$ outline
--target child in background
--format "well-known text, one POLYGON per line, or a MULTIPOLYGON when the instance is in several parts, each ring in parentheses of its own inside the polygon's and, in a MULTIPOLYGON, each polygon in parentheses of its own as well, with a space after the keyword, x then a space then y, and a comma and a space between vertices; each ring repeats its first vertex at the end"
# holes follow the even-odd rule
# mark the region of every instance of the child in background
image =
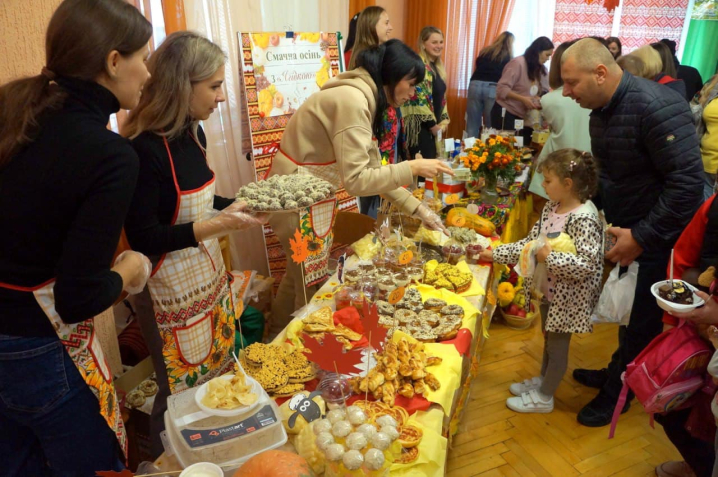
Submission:
MULTIPOLYGON (((591 154, 573 149, 561 149, 550 154, 539 167, 544 176, 543 185, 550 200, 544 207, 541 217, 526 238, 515 243, 498 246, 495 250, 482 252, 482 259, 505 264, 517 263, 525 246, 542 235, 565 233, 570 236, 576 246, 576 254, 553 251, 548 243, 536 252, 537 262, 545 263, 547 276, 544 283, 533 284, 533 277, 525 277, 525 291, 530 294, 532 285, 544 294, 541 307, 544 348, 541 375, 510 386, 510 392, 517 397, 507 399, 507 406, 517 412, 549 413, 554 409, 554 395, 567 368, 569 346, 572 333, 592 332, 590 317, 600 295, 603 264, 603 226, 596 208, 589 199, 595 193, 597 185, 597 170, 591 154)), ((527 296, 526 307, 531 303, 527 296)))

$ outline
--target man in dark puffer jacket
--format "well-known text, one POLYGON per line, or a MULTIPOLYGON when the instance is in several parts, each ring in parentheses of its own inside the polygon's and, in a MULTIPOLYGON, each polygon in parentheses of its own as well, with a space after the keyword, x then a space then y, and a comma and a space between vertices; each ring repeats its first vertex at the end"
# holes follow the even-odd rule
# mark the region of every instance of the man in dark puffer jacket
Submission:
POLYGON ((603 209, 608 223, 614 226, 608 230, 618 239, 614 247, 606 254, 606 258, 625 267, 635 260, 640 264, 629 326, 619 328, 619 346, 606 370, 574 370, 574 378, 582 384, 602 389, 598 395, 578 413, 578 421, 583 425, 597 427, 609 424, 622 386, 620 377, 625 368, 662 329, 662 313, 650 291, 651 284, 664 279, 671 248, 702 202, 702 164, 698 140, 689 107, 684 98, 663 85, 622 72, 607 49, 593 39, 582 39, 565 51, 562 60, 563 94, 576 100, 583 108, 592 109, 590 124, 592 151, 599 164, 599 195, 596 204, 603 209))

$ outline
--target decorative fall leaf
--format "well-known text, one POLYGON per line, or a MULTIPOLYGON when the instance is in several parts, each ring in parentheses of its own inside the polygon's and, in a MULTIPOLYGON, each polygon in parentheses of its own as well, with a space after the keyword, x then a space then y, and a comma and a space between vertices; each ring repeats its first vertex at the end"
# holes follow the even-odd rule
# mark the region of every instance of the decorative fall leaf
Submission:
POLYGON ((293 253, 291 257, 294 262, 298 264, 305 262, 308 257, 309 251, 309 239, 307 236, 303 236, 299 228, 295 230, 294 237, 289 239, 290 247, 293 253))
POLYGON ((335 371, 341 374, 351 374, 361 372, 355 365, 362 361, 362 351, 357 349, 345 351, 343 344, 339 342, 333 334, 329 333, 324 335, 323 344, 318 342, 316 339, 305 334, 303 336, 305 350, 303 350, 308 360, 314 363, 324 370, 329 371, 335 371))
POLYGON ((370 346, 378 353, 382 353, 388 330, 388 329, 380 325, 379 324, 379 317, 376 303, 375 304, 370 305, 365 299, 363 306, 363 316, 364 334, 369 340, 370 346))
POLYGON ((99 477, 134 477, 134 474, 130 471, 127 469, 123 470, 119 472, 115 471, 96 471, 96 476, 99 477))

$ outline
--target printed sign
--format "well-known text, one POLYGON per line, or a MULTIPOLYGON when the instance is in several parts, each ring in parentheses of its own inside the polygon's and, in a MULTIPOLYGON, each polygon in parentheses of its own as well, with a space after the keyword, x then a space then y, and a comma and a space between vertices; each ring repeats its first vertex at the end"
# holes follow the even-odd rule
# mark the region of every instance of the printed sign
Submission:
POLYGON ((229 426, 212 429, 182 429, 181 433, 187 445, 193 448, 202 447, 219 442, 242 436, 258 430, 278 422, 271 405, 265 405, 261 410, 249 418, 229 426))

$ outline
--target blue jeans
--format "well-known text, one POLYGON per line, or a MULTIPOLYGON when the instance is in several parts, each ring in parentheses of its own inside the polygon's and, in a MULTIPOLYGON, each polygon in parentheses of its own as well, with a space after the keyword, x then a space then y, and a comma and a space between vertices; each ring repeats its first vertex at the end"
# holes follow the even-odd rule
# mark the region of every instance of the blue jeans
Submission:
POLYGON ((491 127, 491 111, 496 99, 496 83, 487 82, 474 80, 470 82, 468 93, 467 108, 467 122, 466 129, 467 137, 477 137, 478 139, 483 117, 483 125, 486 127, 491 127))
POLYGON ((18 477, 34 476, 90 477, 100 470, 122 471, 124 459, 115 436, 100 413, 99 402, 85 382, 58 337, 19 337, 0 335, 0 460, 3 476, 18 477))
POLYGON ((704 171, 704 201, 711 197, 715 192, 716 178, 716 174, 712 174, 704 171))
POLYGON ((375 196, 359 197, 360 209, 360 213, 371 217, 377 220, 378 211, 380 204, 381 200, 380 196, 377 195, 375 196))

